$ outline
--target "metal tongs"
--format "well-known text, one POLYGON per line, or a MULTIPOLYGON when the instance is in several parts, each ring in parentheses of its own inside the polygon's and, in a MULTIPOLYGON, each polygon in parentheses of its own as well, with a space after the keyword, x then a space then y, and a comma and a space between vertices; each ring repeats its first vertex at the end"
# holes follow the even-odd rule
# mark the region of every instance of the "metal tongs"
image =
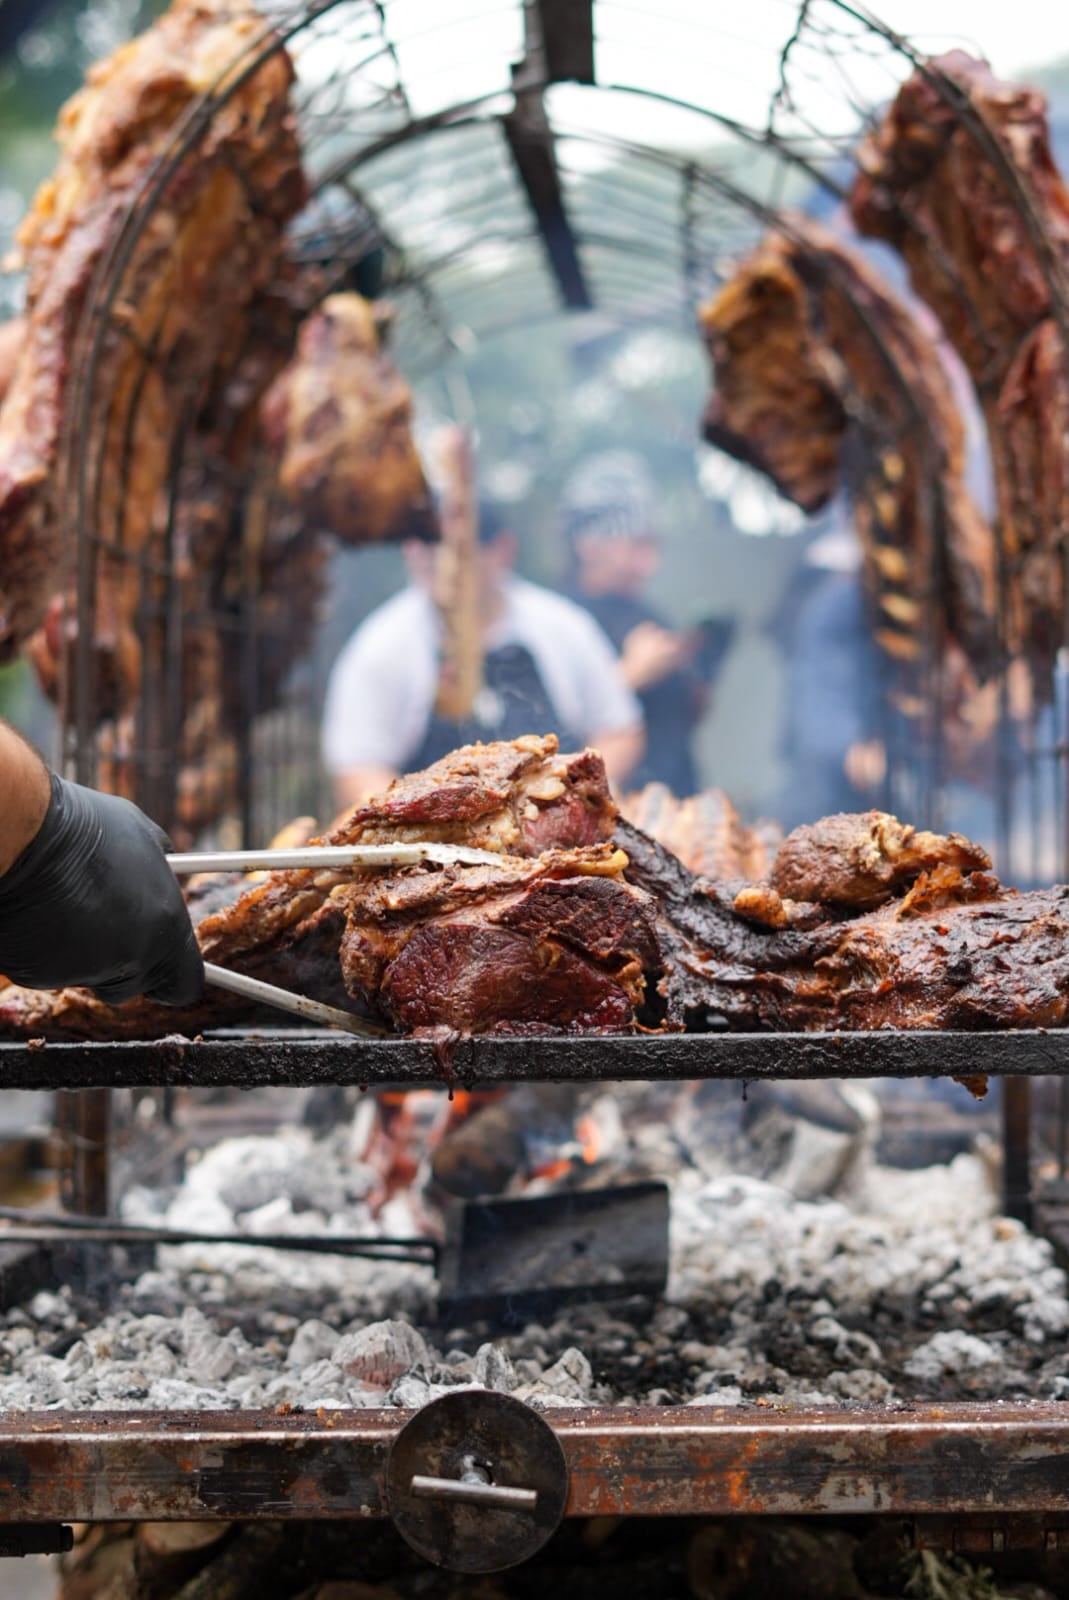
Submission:
MULTIPOLYGON (((166 859, 176 875, 304 869, 329 870, 406 866, 427 862, 439 865, 495 865, 500 859, 495 853, 470 847, 414 842, 394 845, 310 846, 298 848, 169 854, 166 859)), ((209 984, 309 1021, 365 1037, 389 1037, 390 1030, 346 1011, 211 963, 205 963, 205 980, 209 984)))

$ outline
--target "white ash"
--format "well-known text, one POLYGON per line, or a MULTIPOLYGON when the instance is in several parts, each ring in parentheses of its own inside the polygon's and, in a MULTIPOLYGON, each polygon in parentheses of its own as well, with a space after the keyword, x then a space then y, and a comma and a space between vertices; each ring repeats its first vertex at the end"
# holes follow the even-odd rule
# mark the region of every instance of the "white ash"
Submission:
MULTIPOLYGON (((871 1120, 864 1115, 838 1155, 826 1148, 839 1199, 800 1199, 782 1182, 770 1182, 767 1146, 741 1174, 737 1142, 682 1155, 680 1131, 668 1117, 646 1114, 614 1141, 635 1172, 673 1172, 671 1275, 665 1302, 566 1306, 550 1321, 505 1334, 489 1326, 447 1329, 435 1324, 433 1274, 424 1267, 224 1245, 161 1248, 154 1269, 111 1293, 104 1314, 83 1295, 47 1292, 0 1319, 0 1407, 21 1409, 334 1408, 417 1406, 455 1387, 494 1388, 545 1407, 599 1404, 829 1405, 892 1404, 919 1398, 1069 1398, 1069 1293, 1048 1245, 996 1213, 988 1169, 978 1156, 959 1156, 951 1165, 907 1173, 872 1165, 871 1120)), ((372 1214, 375 1174, 355 1160, 347 1129, 317 1140, 304 1128, 222 1142, 192 1166, 177 1192, 139 1191, 127 1197, 126 1218, 210 1231, 406 1234, 421 1231, 404 1195, 372 1214)), ((774 1172, 804 1186, 798 1143, 774 1172)))

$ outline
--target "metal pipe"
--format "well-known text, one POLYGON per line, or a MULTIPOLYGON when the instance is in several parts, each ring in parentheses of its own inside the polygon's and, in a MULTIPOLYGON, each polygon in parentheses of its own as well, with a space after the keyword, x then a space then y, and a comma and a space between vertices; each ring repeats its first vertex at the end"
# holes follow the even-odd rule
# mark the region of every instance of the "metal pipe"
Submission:
POLYGON ((1002 1203, 1005 1214, 1030 1225, 1032 1212, 1030 1144, 1031 1110, 1031 1087, 1028 1079, 1023 1077, 1008 1077, 1002 1083, 1002 1150, 1003 1154, 1002 1203))
POLYGON ((10 1243, 33 1243, 74 1248, 88 1244, 144 1246, 244 1246, 258 1248, 435 1266, 440 1249, 434 1241, 390 1237, 366 1238, 324 1235, 246 1234, 230 1233, 214 1235, 188 1231, 132 1225, 67 1225, 62 1217, 0 1226, 0 1245, 10 1243))

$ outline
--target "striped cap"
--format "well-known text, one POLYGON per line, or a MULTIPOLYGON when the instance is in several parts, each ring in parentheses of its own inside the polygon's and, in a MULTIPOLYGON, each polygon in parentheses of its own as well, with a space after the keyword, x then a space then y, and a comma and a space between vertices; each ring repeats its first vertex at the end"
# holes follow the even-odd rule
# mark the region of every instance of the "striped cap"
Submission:
POLYGON ((604 452, 588 458, 572 473, 565 485, 561 500, 561 510, 564 532, 571 542, 585 534, 606 538, 647 538, 656 536, 653 484, 644 462, 635 454, 621 450, 604 452))

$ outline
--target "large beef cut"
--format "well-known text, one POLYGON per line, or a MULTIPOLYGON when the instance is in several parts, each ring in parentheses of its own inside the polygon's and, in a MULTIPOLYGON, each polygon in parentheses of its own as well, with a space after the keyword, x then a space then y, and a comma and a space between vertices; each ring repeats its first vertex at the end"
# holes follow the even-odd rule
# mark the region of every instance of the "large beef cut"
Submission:
POLYGON ((437 525, 430 493, 412 434, 412 398, 409 388, 382 346, 389 313, 354 293, 331 295, 302 326, 295 358, 270 389, 263 403, 263 429, 277 460, 279 488, 313 525, 352 544, 437 537, 437 525))
POLYGON ((811 514, 825 506, 838 487, 848 490, 865 557, 867 582, 877 613, 876 641, 896 660, 919 660, 938 613, 980 680, 995 666, 995 538, 964 486, 965 434, 949 379, 929 330, 894 296, 867 262, 815 222, 791 215, 783 233, 769 235, 700 314, 714 370, 714 388, 704 419, 706 439, 767 474, 783 494, 811 514), (942 575, 937 598, 929 595, 933 573, 942 575))
POLYGON ((35 631, 68 552, 60 549, 65 437, 75 436, 88 458, 92 525, 80 531, 100 540, 96 579, 95 654, 112 662, 100 665, 107 714, 117 715, 137 700, 141 660, 134 635, 143 577, 139 558, 168 525, 165 493, 179 441, 220 365, 241 351, 255 299, 277 277, 287 223, 303 205, 306 189, 290 96, 294 70, 283 48, 273 49, 263 19, 245 0, 177 0, 151 28, 90 70, 85 87, 64 107, 58 128, 62 155, 53 178, 41 188, 17 238, 28 273, 28 321, 20 356, 0 415, 0 649, 10 650, 35 631), (169 175, 131 246, 115 300, 95 327, 93 388, 83 429, 76 344, 99 271, 123 233, 154 168, 171 148, 182 117, 210 90, 220 101, 210 121, 169 175), (245 70, 253 46, 266 57, 253 71, 245 70))
POLYGON ((988 425, 1009 586, 1011 645, 1026 648, 1042 681, 1062 637, 1063 573, 1060 545, 1069 516, 1069 478, 1065 424, 1069 403, 1066 354, 1054 316, 1048 273, 1064 273, 1069 257, 1069 193, 1052 155, 1046 98, 1035 90, 998 81, 986 62, 955 50, 904 83, 883 120, 858 151, 859 172, 851 194, 851 212, 860 232, 892 243, 908 264, 913 288, 935 312, 973 379, 988 425), (962 100, 984 129, 983 139, 956 107, 962 100), (985 148, 989 139, 997 144, 998 161, 985 148))
POLYGON ((441 1027, 467 1034, 615 1031, 628 1029, 644 999, 647 975, 661 975, 652 901, 624 879, 627 855, 607 844, 573 851, 548 851, 533 861, 504 856, 500 865, 446 868, 443 872, 413 871, 398 878, 367 875, 333 894, 347 921, 341 944, 342 973, 349 991, 404 1031, 441 1027))

